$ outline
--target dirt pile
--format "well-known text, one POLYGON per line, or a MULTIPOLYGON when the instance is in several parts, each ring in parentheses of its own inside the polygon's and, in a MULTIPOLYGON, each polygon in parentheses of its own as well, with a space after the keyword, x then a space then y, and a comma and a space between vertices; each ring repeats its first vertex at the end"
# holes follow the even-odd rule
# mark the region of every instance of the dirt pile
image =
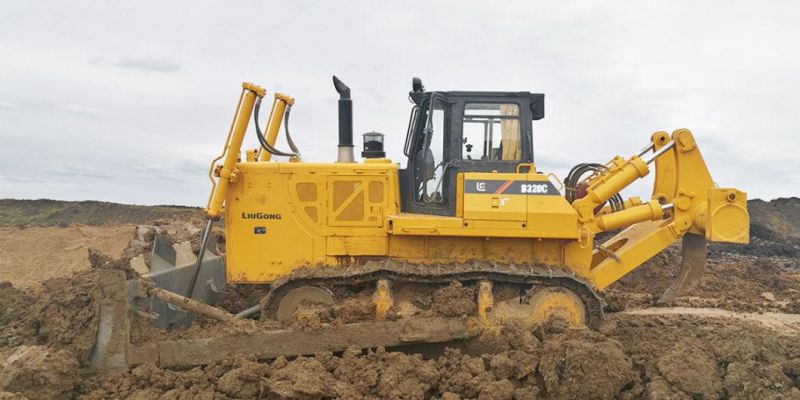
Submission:
POLYGON ((699 318, 691 316, 614 316, 600 332, 620 342, 642 377, 643 388, 650 398, 800 398, 800 387, 794 367, 800 358, 800 343, 797 330, 791 335, 784 335, 759 327, 724 318, 699 318))
MULTIPOLYGON (((793 197, 765 202, 761 200, 750 200, 748 204, 751 220, 750 245, 740 245, 713 243, 709 245, 709 255, 705 273, 698 287, 687 297, 678 298, 676 305, 692 307, 716 307, 729 310, 748 311, 768 311, 800 313, 800 223, 800 198, 793 197)), ((676 244, 654 257, 607 289, 605 297, 611 311, 654 306, 655 301, 677 276, 681 259, 681 245, 676 244)))
POLYGON ((639 379, 633 368, 633 364, 624 351, 621 343, 590 331, 584 332, 570 332, 545 342, 543 353, 538 369, 542 376, 546 392, 554 398, 613 398, 634 387, 639 379), (598 368, 592 366, 603 366, 598 368))
POLYGON ((112 258, 121 258, 133 237, 136 229, 134 225, 122 225, 101 227, 80 225, 72 225, 67 227, 0 228, 0 281, 8 281, 19 287, 29 287, 36 286, 44 280, 60 277, 66 277, 76 272, 89 270, 88 248, 92 248, 112 258))
MULTIPOLYGON (((678 298, 677 305, 690 308, 654 308, 653 301, 672 281, 680 263, 680 247, 672 247, 611 287, 606 296, 611 313, 597 331, 572 331, 554 326, 534 328, 513 322, 484 332, 479 340, 421 355, 376 348, 364 351, 352 349, 340 354, 322 353, 309 357, 270 360, 232 359, 186 370, 168 370, 147 363, 120 374, 96 375, 86 365, 97 327, 96 268, 128 268, 130 257, 141 254, 146 269, 155 234, 166 234, 173 243, 196 244, 202 220, 192 212, 142 221, 136 212, 121 221, 137 225, 0 228, 0 249, 9 252, 34 249, 38 257, 56 258, 70 247, 87 263, 71 271, 66 259, 50 263, 63 274, 49 276, 47 270, 27 275, 25 270, 41 261, 35 258, 5 264, 17 279, 29 278, 30 286, 0 283, 0 399, 24 396, 31 398, 235 399, 240 398, 313 399, 325 398, 404 399, 431 398, 456 399, 589 399, 800 398, 800 303, 800 255, 792 255, 800 234, 789 218, 797 218, 798 199, 782 199, 767 203, 751 201, 754 239, 767 241, 741 252, 741 247, 712 246, 706 275, 691 296, 678 298), (113 245, 114 251, 91 251, 87 249, 113 245), (10 247, 5 242, 27 237, 10 247)), ((415 307, 443 315, 461 315, 474 313, 474 288, 450 284, 416 299, 415 307)), ((150 329, 134 329, 136 343, 167 337, 212 335, 226 330, 220 324, 201 320, 185 332, 165 334, 150 329)), ((346 323, 345 315, 371 314, 369 293, 363 298, 306 319, 310 322, 346 323)), ((236 312, 258 300, 264 289, 236 288, 223 304, 236 312)))
POLYGON ((31 399, 48 399, 71 398, 78 379, 78 364, 70 351, 66 350, 49 348, 45 346, 21 346, 15 348, 11 354, 4 357, 5 361, 0 364, 0 390, 18 394, 31 399))
POLYGON ((2 282, 0 285, 0 325, 4 329, 0 329, 0 348, 5 347, 12 347, 22 345, 29 338, 35 336, 38 328, 38 323, 30 321, 26 318, 35 303, 35 298, 13 286, 8 282, 2 282))
POLYGON ((778 198, 768 202, 758 199, 748 201, 748 211, 751 219, 750 236, 751 242, 744 246, 725 244, 712 244, 712 250, 727 251, 742 254, 765 256, 800 257, 800 219, 800 197, 778 198))
POLYGON ((0 285, 0 359, 5 360, 0 365, 0 391, 14 392, 31 399, 54 399, 74 397, 74 390, 79 382, 79 372, 88 367, 89 356, 95 341, 97 326, 96 280, 94 271, 85 271, 68 278, 55 278, 43 282, 41 289, 31 292, 23 291, 12 286, 7 282, 0 285))
MULTIPOLYGON (((104 224, 95 226, 79 224, 53 226, 0 227, 0 282, 7 281, 18 287, 24 288, 37 286, 44 280, 60 277, 68 277, 74 273, 88 270, 90 266, 89 249, 113 259, 139 256, 140 273, 147 273, 150 262, 153 241, 156 235, 163 235, 184 250, 179 252, 178 264, 190 262, 199 248, 202 219, 199 214, 191 210, 170 211, 174 218, 150 220, 151 217, 160 216, 162 212, 133 212, 133 216, 117 212, 118 205, 108 204, 113 212, 110 217, 98 216, 94 221, 104 224), (106 225, 117 221, 126 221, 118 225, 106 225), (132 224, 143 219, 149 223, 132 224)), ((218 227, 213 233, 219 243, 224 243, 224 234, 218 227)), ((79 214, 91 213, 92 206, 88 212, 77 206, 84 203, 74 203, 79 214)), ((150 208, 126 206, 136 210, 150 208)), ((75 217, 84 222, 86 218, 75 217)), ((26 209, 34 207, 27 204, 26 209)))
POLYGON ((420 355, 386 351, 380 348, 364 352, 354 348, 339 355, 325 353, 288 360, 281 357, 267 364, 249 360, 226 361, 185 372, 163 370, 151 365, 143 365, 121 375, 93 379, 78 389, 89 398, 157 396, 176 398, 202 395, 208 397, 312 399, 327 398, 359 398, 420 399, 433 397, 495 399, 572 398, 577 394, 587 398, 611 398, 633 387, 639 379, 631 361, 625 354, 619 342, 590 331, 578 331, 539 340, 529 333, 532 340, 524 346, 493 354, 471 355, 449 348, 441 357, 424 360, 420 355), (604 368, 589 368, 592 362, 604 362, 604 368))
MULTIPOLYGON (((692 307, 712 307, 738 311, 766 311, 800 313, 800 257, 762 256, 724 252, 711 252, 706 265, 706 270, 698 286, 692 292, 690 296, 679 297, 674 305, 692 307)), ((608 304, 607 311, 621 311, 626 309, 650 307, 656 305, 656 300, 678 275, 681 257, 681 248, 678 244, 657 255, 607 289, 605 293, 605 299, 608 304)))
POLYGON ((96 330, 97 296, 96 275, 94 271, 87 271, 68 278, 58 278, 45 281, 40 291, 24 292, 6 283, 0 286, 0 310, 4 310, 2 316, 3 329, 0 334, 0 346, 45 345, 66 349, 72 352, 81 365, 86 365, 94 342, 96 330))
POLYGON ((188 214, 199 214, 199 209, 190 207, 170 206, 140 206, 94 201, 88 201, 72 202, 42 199, 38 200, 28 200, 0 199, 0 226, 66 226, 72 224, 97 225, 128 224, 143 224, 165 218, 181 218, 188 214))
POLYGON ((220 362, 186 371, 165 370, 148 364, 118 375, 91 378, 75 389, 83 398, 94 399, 114 397, 149 398, 259 398, 314 399, 328 398, 403 399, 444 398, 510 399, 715 398, 797 398, 800 394, 800 343, 797 335, 780 335, 761 327, 729 319, 676 316, 644 316, 614 315, 598 331, 582 330, 553 334, 511 326, 498 336, 505 338, 514 337, 503 350, 476 355, 467 350, 447 349, 441 356, 426 359, 417 354, 390 352, 381 348, 365 351, 351 349, 339 355, 325 353, 288 360, 282 357, 270 362, 241 359, 220 362))

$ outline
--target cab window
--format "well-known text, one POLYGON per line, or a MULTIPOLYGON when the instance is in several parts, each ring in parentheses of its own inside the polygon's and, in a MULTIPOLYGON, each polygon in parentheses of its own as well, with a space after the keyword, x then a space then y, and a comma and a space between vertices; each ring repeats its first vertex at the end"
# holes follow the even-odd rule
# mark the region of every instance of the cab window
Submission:
POLYGON ((484 161, 519 161, 522 155, 519 105, 514 103, 466 103, 464 112, 462 150, 462 156, 463 160, 484 161))
POLYGON ((416 154, 415 182, 416 190, 416 201, 423 204, 444 203, 443 186, 449 164, 446 162, 444 140, 445 142, 445 103, 434 99, 432 108, 429 102, 423 110, 422 116, 425 120, 421 134, 421 138, 419 142, 419 149, 416 154))

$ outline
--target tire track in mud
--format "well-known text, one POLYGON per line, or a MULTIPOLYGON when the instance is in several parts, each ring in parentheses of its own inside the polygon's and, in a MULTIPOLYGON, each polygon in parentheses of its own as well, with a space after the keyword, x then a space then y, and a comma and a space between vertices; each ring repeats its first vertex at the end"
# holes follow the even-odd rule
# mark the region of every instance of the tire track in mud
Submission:
POLYGON ((781 334, 794 335, 800 336, 800 314, 795 314, 772 312, 747 312, 733 311, 716 308, 667 307, 655 307, 629 310, 622 311, 615 314, 648 316, 671 315, 690 316, 700 318, 733 319, 757 324, 781 334))

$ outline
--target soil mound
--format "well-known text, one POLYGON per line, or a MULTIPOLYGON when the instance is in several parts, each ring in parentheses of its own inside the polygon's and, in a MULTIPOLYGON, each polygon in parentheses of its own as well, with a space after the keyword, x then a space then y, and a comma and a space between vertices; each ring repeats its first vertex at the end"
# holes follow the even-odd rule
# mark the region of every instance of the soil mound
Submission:
POLYGON ((190 207, 172 206, 140 206, 94 201, 84 201, 74 202, 43 199, 35 200, 0 199, 0 226, 65 226, 71 224, 100 225, 119 224, 144 224, 158 219, 175 217, 184 214, 198 213, 199 209, 190 207))
POLYGON ((66 276, 89 269, 88 249, 92 248, 107 256, 114 258, 122 257, 125 250, 133 238, 137 227, 133 225, 123 225, 102 227, 79 225, 65 227, 41 227, 19 228, 14 227, 0 228, 0 281, 8 281, 19 287, 32 287, 47 279, 66 276))
MULTIPOLYGON (((219 362, 187 371, 164 370, 148 363, 116 376, 95 376, 75 389, 83 398, 96 399, 114 397, 167 397, 319 399, 323 398, 388 399, 510 399, 719 398, 796 398, 800 393, 800 345, 796 335, 778 335, 757 325, 730 319, 709 319, 691 315, 620 315, 611 316, 599 331, 580 330, 554 334, 538 332, 538 338, 520 345, 514 344, 504 350, 477 355, 452 348, 433 358, 381 349, 365 350, 351 349, 340 355, 325 353, 288 360, 282 357, 270 362, 243 359, 219 362)), ((518 326, 499 334, 504 337, 517 334, 518 326)))
POLYGON ((545 342, 538 370, 542 375, 545 390, 553 398, 561 399, 582 398, 612 399, 616 397, 625 390, 630 388, 640 380, 633 368, 633 364, 625 353, 621 343, 590 331, 580 331, 567 335, 561 335, 545 342), (591 365, 603 366, 596 369, 591 365))
POLYGON ((779 241, 796 244, 800 243, 800 227, 797 223, 800 219, 800 198, 796 197, 780 198, 767 202, 757 199, 748 202, 748 209, 751 217, 754 233, 758 236, 768 240, 779 241))
POLYGON ((78 380, 78 364, 73 354, 67 350, 50 348, 43 346, 19 346, 0 365, 0 390, 20 394, 32 400, 39 399, 65 399, 72 398, 73 390, 78 380))
MULTIPOLYGON (((776 312, 800 314, 800 257, 786 257, 716 252, 712 250, 708 258, 705 271, 698 286, 687 296, 678 298, 673 305, 689 307, 710 307, 736 311, 757 312, 776 312)), ((679 244, 667 249, 621 279, 606 290, 605 299, 608 304, 607 311, 618 311, 654 306, 658 297, 675 279, 679 270, 681 259, 681 249, 679 244)))
POLYGON ((25 292, 13 287, 7 283, 0 285, 0 310, 4 310, 0 320, 3 328, 0 332, 0 346, 39 345, 46 345, 69 350, 82 365, 86 365, 95 340, 97 325, 97 298, 96 272, 86 271, 68 278, 58 278, 45 281, 40 290, 25 292))
POLYGON ((800 398, 800 388, 796 373, 793 368, 800 356, 800 342, 797 335, 783 335, 757 325, 730 318, 710 318, 694 315, 614 315, 601 329, 601 333, 620 342, 642 378, 642 386, 634 389, 651 398, 727 398, 738 399, 761 398, 800 398))
POLYGON ((750 243, 744 246, 728 244, 712 244, 712 250, 724 251, 750 255, 767 256, 800 257, 800 219, 800 197, 778 198, 767 202, 758 199, 748 201, 748 211, 751 219, 750 234, 750 243))

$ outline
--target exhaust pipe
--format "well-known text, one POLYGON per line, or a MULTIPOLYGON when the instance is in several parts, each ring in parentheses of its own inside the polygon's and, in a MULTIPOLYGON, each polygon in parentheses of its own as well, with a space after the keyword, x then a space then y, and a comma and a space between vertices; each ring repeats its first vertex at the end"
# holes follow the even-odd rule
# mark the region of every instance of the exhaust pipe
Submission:
POLYGON ((354 163, 354 157, 353 133, 352 114, 352 101, 350 97, 350 88, 334 75, 333 78, 333 83, 336 90, 340 96, 338 103, 338 122, 339 138, 337 162, 342 163, 354 163))

